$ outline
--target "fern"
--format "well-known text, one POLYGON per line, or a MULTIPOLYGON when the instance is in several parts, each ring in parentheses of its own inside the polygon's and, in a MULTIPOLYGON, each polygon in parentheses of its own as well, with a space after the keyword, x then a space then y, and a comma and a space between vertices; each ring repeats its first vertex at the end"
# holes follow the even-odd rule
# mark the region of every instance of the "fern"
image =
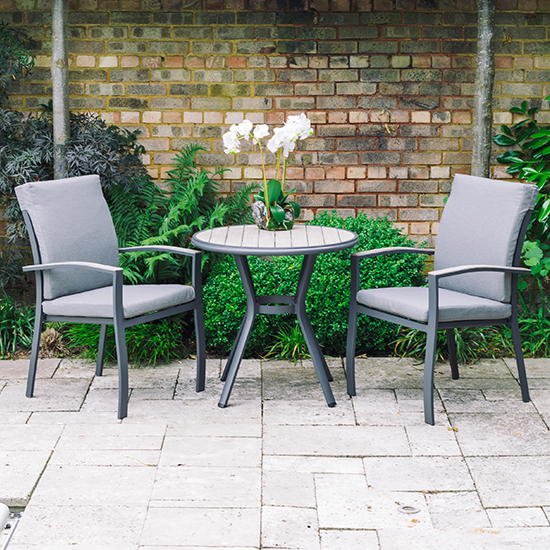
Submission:
MULTIPOLYGON (((143 181, 129 189, 119 186, 109 188, 108 195, 111 211, 121 246, 148 245, 168 245, 188 248, 194 233, 203 229, 251 221, 250 208, 250 198, 255 189, 255 185, 245 185, 233 196, 219 198, 219 184, 214 178, 220 177, 227 169, 218 167, 212 171, 195 167, 196 154, 206 149, 197 144, 191 144, 175 155, 167 182, 171 189, 171 194, 164 193, 150 180, 143 181)), ((191 277, 191 262, 189 258, 158 252, 137 252, 122 255, 121 262, 127 281, 133 284, 178 281, 190 282, 191 277)), ((208 272, 221 256, 205 252, 202 261, 203 273, 208 272)))

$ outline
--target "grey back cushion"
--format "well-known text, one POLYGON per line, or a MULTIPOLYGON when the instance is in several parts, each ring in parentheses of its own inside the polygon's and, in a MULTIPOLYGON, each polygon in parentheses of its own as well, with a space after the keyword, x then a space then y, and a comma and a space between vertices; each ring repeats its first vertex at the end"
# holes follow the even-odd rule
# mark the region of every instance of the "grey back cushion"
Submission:
MULTIPOLYGON (((22 210, 26 210, 30 216, 38 244, 41 258, 34 260, 43 263, 70 261, 85 261, 119 267, 118 243, 110 213, 102 192, 99 175, 85 176, 41 182, 32 182, 16 187, 15 191, 22 210)), ((62 268, 44 272, 44 298, 48 300, 62 296, 94 289, 112 284, 112 275, 90 270, 70 268, 62 268)))
MULTIPOLYGON (((435 270, 464 265, 479 264, 511 266, 521 226, 527 211, 533 208, 537 198, 538 190, 537 186, 507 181, 501 181, 461 174, 457 174, 454 179, 451 193, 443 212, 436 242, 434 264, 435 270)), ((460 292, 504 302, 510 302, 510 276, 495 272, 466 274, 441 279, 441 287, 460 292)))

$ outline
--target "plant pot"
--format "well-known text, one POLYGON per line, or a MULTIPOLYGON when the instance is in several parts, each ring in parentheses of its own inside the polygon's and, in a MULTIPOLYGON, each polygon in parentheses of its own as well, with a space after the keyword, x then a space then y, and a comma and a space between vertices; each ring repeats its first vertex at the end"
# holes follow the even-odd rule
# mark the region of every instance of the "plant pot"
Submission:
POLYGON ((283 231, 292 229, 294 222, 294 214, 291 206, 284 207, 285 213, 285 217, 282 223, 278 223, 273 217, 267 218, 267 210, 264 203, 260 201, 256 201, 252 206, 252 212, 253 218, 256 224, 260 229, 272 231, 283 231))

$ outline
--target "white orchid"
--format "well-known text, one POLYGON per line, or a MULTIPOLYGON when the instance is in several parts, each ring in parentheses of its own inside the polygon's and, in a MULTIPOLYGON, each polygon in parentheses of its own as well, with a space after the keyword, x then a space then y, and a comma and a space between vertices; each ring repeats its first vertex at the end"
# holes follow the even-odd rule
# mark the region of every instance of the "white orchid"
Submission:
MULTIPOLYGON (((269 127, 265 124, 258 124, 255 128, 250 120, 246 119, 238 124, 233 124, 223 136, 224 151, 229 154, 235 154, 240 152, 240 143, 241 139, 249 140, 251 137, 259 146, 261 155, 264 180, 263 191, 259 192, 263 198, 257 199, 266 202, 268 220, 272 214, 281 223, 284 217, 284 210, 281 205, 290 204, 285 202, 289 196, 294 190, 287 194, 285 190, 287 160, 291 152, 295 150, 297 141, 313 135, 311 123, 304 113, 297 116, 289 116, 286 123, 281 127, 274 128, 273 135, 267 144, 268 150, 277 155, 276 171, 278 175, 282 157, 284 157, 282 173, 282 185, 278 180, 274 179, 267 181, 262 144, 261 140, 269 135, 269 127)), ((289 201, 293 208, 295 219, 299 216, 300 210, 299 205, 293 201, 289 201)))
POLYGON ((267 125, 263 124, 261 125, 257 125, 255 129, 254 130, 253 135, 256 140, 259 140, 269 135, 269 128, 267 125))

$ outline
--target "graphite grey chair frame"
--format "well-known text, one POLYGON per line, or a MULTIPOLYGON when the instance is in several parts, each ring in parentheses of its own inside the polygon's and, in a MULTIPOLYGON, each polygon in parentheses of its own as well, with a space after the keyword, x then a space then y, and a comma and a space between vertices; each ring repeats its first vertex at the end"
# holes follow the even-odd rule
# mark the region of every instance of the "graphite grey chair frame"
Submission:
POLYGON ((433 255, 436 250, 405 247, 397 247, 377 249, 355 253, 351 255, 351 293, 346 355, 347 392, 351 396, 356 395, 355 372, 355 346, 357 330, 357 319, 359 313, 407 327, 427 333, 423 388, 425 422, 434 426, 434 403, 433 392, 437 337, 437 330, 446 330, 447 344, 449 355, 452 379, 459 379, 456 347, 452 329, 467 326, 472 327, 485 326, 508 325, 511 329, 523 402, 529 402, 530 399, 519 330, 517 303, 517 279, 520 274, 529 274, 531 270, 519 267, 523 241, 530 221, 532 210, 528 210, 522 222, 515 248, 512 266, 480 265, 466 265, 433 271, 428 274, 428 286, 429 306, 428 323, 423 323, 359 304, 355 298, 360 288, 360 262, 364 259, 384 255, 403 253, 407 254, 411 253, 433 255), (456 275, 476 272, 499 272, 511 274, 511 316, 500 319, 482 319, 442 322, 438 320, 439 283, 441 279, 456 275))
POLYGON ((114 329, 117 354, 119 386, 118 393, 118 418, 123 420, 127 415, 129 390, 127 353, 125 335, 125 329, 140 324, 180 314, 193 309, 195 325, 197 354, 196 392, 204 391, 205 385, 205 344, 201 286, 201 251, 169 246, 142 246, 119 249, 119 252, 159 251, 192 257, 192 286, 196 295, 192 301, 173 307, 125 319, 123 313, 123 268, 87 262, 76 261, 42 264, 40 250, 31 219, 26 210, 22 210, 29 236, 35 265, 25 266, 23 271, 36 273, 36 312, 26 396, 33 397, 36 376, 37 364, 43 322, 61 322, 95 324, 101 325, 96 370, 96 375, 101 376, 103 372, 107 331, 108 325, 113 325, 114 329), (91 270, 112 274, 113 302, 113 317, 79 317, 48 315, 44 314, 42 304, 44 299, 43 284, 43 271, 71 267, 86 270, 91 270))

